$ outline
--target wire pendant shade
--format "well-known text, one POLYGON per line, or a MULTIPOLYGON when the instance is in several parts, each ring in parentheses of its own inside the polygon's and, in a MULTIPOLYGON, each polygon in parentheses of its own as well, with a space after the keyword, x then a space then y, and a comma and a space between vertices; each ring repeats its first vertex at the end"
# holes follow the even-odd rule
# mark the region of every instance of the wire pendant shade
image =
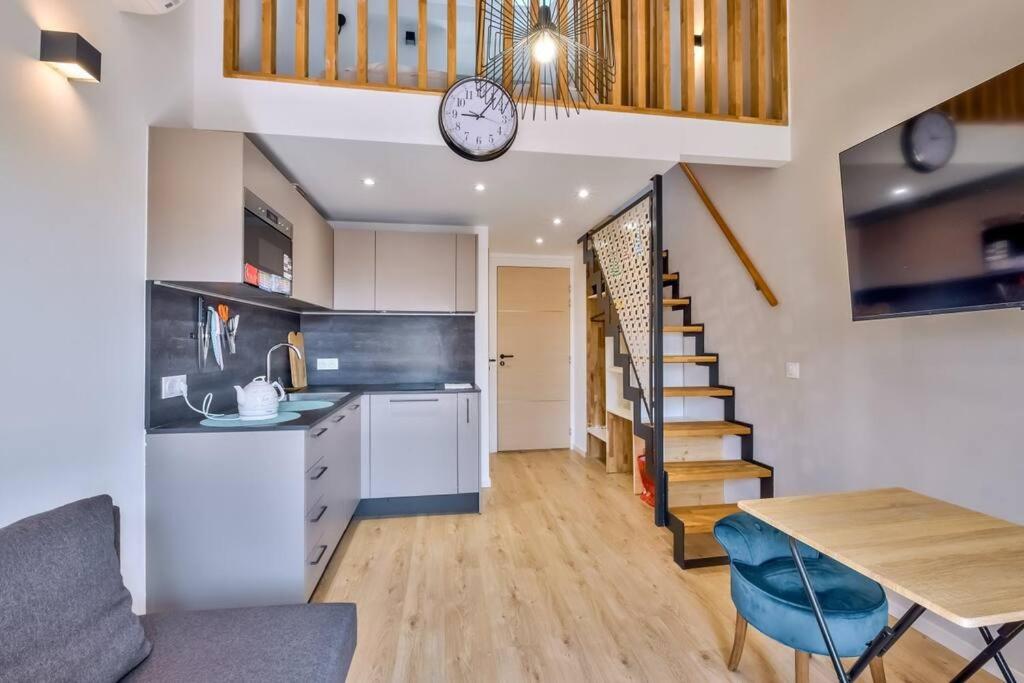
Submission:
POLYGON ((615 79, 614 52, 610 0, 481 0, 482 76, 504 87, 512 97, 522 118, 530 114, 536 119, 539 107, 545 120, 550 107, 556 119, 607 99, 615 79))

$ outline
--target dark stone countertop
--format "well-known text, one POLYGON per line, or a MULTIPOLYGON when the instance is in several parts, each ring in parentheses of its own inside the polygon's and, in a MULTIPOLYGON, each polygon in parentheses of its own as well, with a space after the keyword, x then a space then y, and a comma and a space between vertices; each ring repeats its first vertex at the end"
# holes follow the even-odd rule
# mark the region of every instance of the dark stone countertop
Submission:
MULTIPOLYGON (((480 393, 479 387, 474 384, 471 389, 445 390, 443 384, 422 383, 418 384, 342 385, 322 385, 312 386, 294 393, 291 395, 315 400, 318 394, 333 393, 347 393, 348 395, 337 401, 330 407, 318 410, 301 412, 299 418, 283 423, 257 426, 235 427, 208 427, 200 424, 202 417, 198 414, 191 418, 147 429, 147 434, 217 433, 240 432, 307 430, 315 426, 339 409, 361 396, 370 395, 417 393, 480 393)), ((287 412, 287 403, 283 403, 279 408, 280 412, 287 412)))

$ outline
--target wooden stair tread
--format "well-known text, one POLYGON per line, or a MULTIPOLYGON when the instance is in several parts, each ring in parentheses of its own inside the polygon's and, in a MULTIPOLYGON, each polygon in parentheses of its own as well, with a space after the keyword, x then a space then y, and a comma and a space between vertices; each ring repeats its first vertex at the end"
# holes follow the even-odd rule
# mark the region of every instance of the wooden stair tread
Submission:
POLYGON ((664 434, 676 436, 716 436, 735 435, 742 436, 751 434, 751 428, 745 425, 726 421, 681 421, 677 422, 664 422, 664 434))
POLYGON ((681 298, 667 298, 663 299, 663 304, 665 307, 686 306, 690 304, 690 297, 683 297, 681 298))
POLYGON ((703 324, 698 324, 694 325, 663 325, 663 333, 700 333, 704 331, 704 327, 703 324))
POLYGON ((675 387, 665 387, 663 390, 664 396, 669 398, 690 397, 728 397, 733 395, 733 389, 729 387, 713 386, 677 386, 675 387))
POLYGON ((671 514, 682 521, 685 526, 685 532, 690 534, 711 533, 716 522, 723 518, 739 511, 738 504, 721 504, 674 507, 669 510, 671 514))
POLYGON ((679 279, 679 273, 667 273, 663 275, 663 282, 677 282, 679 279))
POLYGON ((764 467, 745 460, 710 460, 708 461, 695 461, 665 462, 664 468, 670 482, 687 482, 761 478, 771 477, 771 471, 764 467))
POLYGON ((708 354, 703 354, 699 355, 663 355, 663 363, 684 364, 710 364, 717 363, 718 359, 716 355, 708 354))

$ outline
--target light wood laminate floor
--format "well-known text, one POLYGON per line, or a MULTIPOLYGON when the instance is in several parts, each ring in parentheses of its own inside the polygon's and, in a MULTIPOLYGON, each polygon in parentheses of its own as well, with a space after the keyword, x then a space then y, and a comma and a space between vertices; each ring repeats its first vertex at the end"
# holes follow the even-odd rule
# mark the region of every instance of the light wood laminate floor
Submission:
MULTIPOLYGON (((793 652, 751 629, 738 673, 725 670, 735 615, 729 596, 728 567, 681 571, 671 560, 671 534, 652 525, 650 510, 631 493, 631 474, 606 474, 602 464, 563 450, 503 453, 492 456, 492 488, 484 495, 484 514, 356 520, 347 532, 313 598, 320 602, 355 602, 358 606, 358 646, 348 680, 362 681, 746 681, 764 683, 793 680, 793 652)), ((964 663, 963 659, 916 632, 909 633, 885 659, 890 682, 947 681, 964 663)), ((812 658, 812 682, 835 681, 826 657, 812 658)), ((984 673, 973 680, 996 681, 984 673)))

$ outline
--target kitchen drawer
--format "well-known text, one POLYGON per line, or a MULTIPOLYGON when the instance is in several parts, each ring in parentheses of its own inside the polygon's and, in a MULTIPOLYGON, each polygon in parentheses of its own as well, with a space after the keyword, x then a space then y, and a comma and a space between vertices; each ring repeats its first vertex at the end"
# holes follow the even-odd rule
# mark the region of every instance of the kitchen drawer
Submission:
POLYGON ((333 463, 325 456, 316 462, 310 469, 305 472, 305 509, 308 514, 316 502, 322 499, 331 489, 333 485, 334 472, 333 463))
POLYGON ((325 536, 325 531, 329 531, 332 511, 329 498, 323 495, 313 503, 305 513, 305 523, 304 546, 307 550, 307 555, 314 542, 325 536))
POLYGON ((322 534, 308 545, 304 560, 305 566, 305 592, 307 601, 320 579, 331 557, 332 549, 325 538, 325 534, 322 534))
POLYGON ((455 394, 400 394, 396 395, 379 395, 371 397, 370 436, 370 498, 456 494, 458 491, 457 419, 457 402, 455 394))
POLYGON ((306 436, 305 466, 308 471, 314 464, 332 450, 333 444, 340 436, 340 425, 348 419, 348 413, 344 407, 336 411, 316 425, 310 428, 306 436))

